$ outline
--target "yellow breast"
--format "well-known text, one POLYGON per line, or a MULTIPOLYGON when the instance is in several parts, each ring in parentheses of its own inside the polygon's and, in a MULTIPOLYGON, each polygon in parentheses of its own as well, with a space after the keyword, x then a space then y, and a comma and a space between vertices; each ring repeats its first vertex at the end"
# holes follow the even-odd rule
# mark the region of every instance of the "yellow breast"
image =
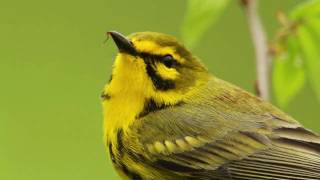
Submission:
POLYGON ((143 109, 145 100, 152 89, 149 88, 152 87, 150 80, 146 78, 145 71, 145 65, 141 59, 126 58, 127 54, 119 54, 116 59, 113 71, 113 75, 112 79, 109 84, 105 86, 104 92, 110 98, 103 100, 104 126, 104 134, 107 141, 114 141, 116 133, 118 129, 123 129, 123 132, 127 132, 128 128, 134 121, 136 117, 143 109))

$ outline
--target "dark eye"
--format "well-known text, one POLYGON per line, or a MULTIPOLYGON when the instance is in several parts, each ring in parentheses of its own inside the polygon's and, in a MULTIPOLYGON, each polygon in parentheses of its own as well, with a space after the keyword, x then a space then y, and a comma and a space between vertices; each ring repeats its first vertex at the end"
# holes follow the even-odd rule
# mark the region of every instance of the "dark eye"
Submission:
POLYGON ((166 55, 162 57, 162 61, 165 66, 169 68, 172 68, 176 63, 176 62, 172 56, 170 55, 166 55))

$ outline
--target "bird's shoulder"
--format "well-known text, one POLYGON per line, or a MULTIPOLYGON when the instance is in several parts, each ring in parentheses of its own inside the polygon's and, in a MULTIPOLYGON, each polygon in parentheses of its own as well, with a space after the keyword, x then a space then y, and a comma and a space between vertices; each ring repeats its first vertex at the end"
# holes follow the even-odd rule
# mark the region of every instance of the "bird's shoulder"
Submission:
POLYGON ((217 78, 210 78, 212 79, 200 88, 193 94, 175 105, 166 106, 157 104, 151 100, 139 120, 134 123, 131 129, 136 133, 142 143, 149 143, 158 141, 163 142, 167 140, 175 140, 187 137, 203 137, 213 141, 225 136, 232 132, 260 132, 260 134, 268 134, 275 128, 284 126, 297 127, 301 126, 298 122, 272 105, 238 87, 217 78), (146 137, 145 133, 149 134, 146 137))
MULTIPOLYGON (((132 125, 132 133, 141 148, 139 152, 155 166, 176 173, 187 173, 191 176, 196 176, 200 173, 202 178, 206 173, 211 178, 214 172, 222 172, 215 175, 229 177, 230 166, 238 170, 245 166, 232 162, 242 162, 248 158, 252 157, 257 159, 261 159, 260 155, 265 157, 264 153, 275 154, 278 152, 282 154, 283 161, 287 157, 284 152, 288 152, 288 147, 291 152, 308 153, 315 155, 309 157, 318 157, 320 142, 319 137, 313 133, 305 129, 296 121, 272 105, 237 87, 219 79, 213 78, 196 93, 175 106, 162 107, 147 113, 132 125)), ((295 155, 288 154, 288 158, 295 155)), ((252 161, 248 160, 247 164, 252 161)))

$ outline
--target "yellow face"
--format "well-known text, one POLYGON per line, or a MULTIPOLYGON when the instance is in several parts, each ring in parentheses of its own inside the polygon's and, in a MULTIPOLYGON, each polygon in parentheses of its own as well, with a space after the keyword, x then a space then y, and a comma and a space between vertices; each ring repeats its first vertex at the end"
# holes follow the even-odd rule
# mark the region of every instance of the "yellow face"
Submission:
POLYGON ((164 106, 177 104, 183 102, 185 98, 189 97, 203 84, 207 82, 209 75, 207 71, 201 63, 196 58, 192 56, 190 52, 174 38, 170 36, 158 33, 145 32, 133 34, 127 38, 116 32, 110 32, 110 36, 112 37, 119 49, 119 53, 117 55, 113 66, 112 77, 110 81, 105 87, 103 94, 103 105, 105 128, 105 134, 107 141, 114 140, 118 129, 122 129, 125 133, 131 123, 153 108, 160 108, 164 106))
POLYGON ((206 69, 204 67, 196 58, 192 56, 190 52, 173 37, 163 34, 150 32, 134 33, 123 41, 128 41, 129 44, 121 46, 117 44, 119 48, 119 52, 115 61, 112 75, 112 79, 108 91, 118 92, 122 92, 126 89, 141 94, 147 98, 152 98, 168 104, 174 103, 179 96, 183 96, 185 94, 208 74, 206 69), (129 48, 124 46, 131 46, 129 48), (169 96, 176 96, 174 98, 169 96))

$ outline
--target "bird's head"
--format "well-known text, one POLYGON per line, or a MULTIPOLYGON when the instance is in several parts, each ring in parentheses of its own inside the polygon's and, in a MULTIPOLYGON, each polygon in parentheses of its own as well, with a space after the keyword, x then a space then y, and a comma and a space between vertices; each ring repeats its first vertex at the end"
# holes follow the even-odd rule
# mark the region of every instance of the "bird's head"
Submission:
POLYGON ((142 96, 145 98, 152 98, 158 102, 163 102, 167 104, 172 104, 178 101, 191 91, 207 81, 209 74, 207 70, 196 57, 195 57, 180 43, 174 37, 164 34, 153 32, 143 32, 135 33, 127 37, 115 31, 112 31, 107 34, 111 36, 117 46, 119 51, 115 60, 112 75, 112 79, 106 87, 105 92, 108 92, 111 96, 120 93, 133 93, 137 96, 142 96))

